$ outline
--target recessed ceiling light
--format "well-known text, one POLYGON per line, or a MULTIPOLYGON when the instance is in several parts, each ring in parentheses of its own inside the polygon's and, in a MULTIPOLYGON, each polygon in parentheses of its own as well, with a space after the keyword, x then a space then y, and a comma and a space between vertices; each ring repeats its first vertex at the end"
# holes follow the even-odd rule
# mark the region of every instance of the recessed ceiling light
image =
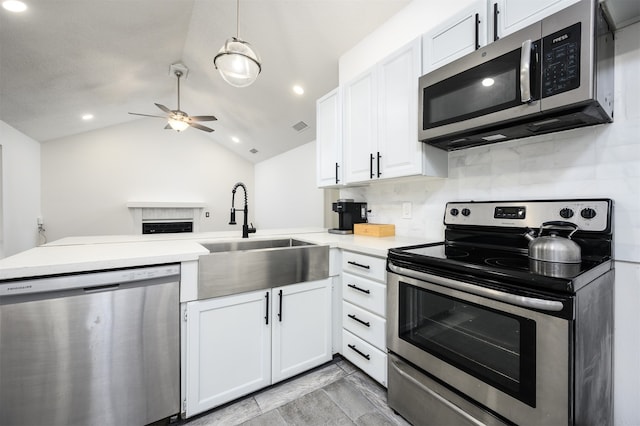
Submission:
POLYGON ((83 116, 82 114, 82 119, 86 121, 91 120, 95 117, 94 116, 93 114, 84 114, 83 116))
POLYGON ((239 143, 240 141, 240 139, 238 137, 234 136, 230 139, 235 143, 239 143))
POLYGON ((293 88, 294 93, 300 95, 304 94, 304 90, 301 86, 297 85, 294 85, 293 88))
POLYGON ((23 2, 18 0, 6 0, 2 2, 2 4, 3 8, 9 11, 14 12, 23 12, 27 9, 27 5, 23 2))

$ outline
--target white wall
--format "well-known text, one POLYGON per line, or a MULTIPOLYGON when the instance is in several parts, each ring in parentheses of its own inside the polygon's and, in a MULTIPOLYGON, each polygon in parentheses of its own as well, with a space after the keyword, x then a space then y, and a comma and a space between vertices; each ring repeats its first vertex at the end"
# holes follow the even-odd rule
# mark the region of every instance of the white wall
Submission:
POLYGON ((42 143, 42 212, 49 241, 68 236, 128 234, 141 232, 133 227, 133 217, 126 205, 129 201, 202 202, 208 206, 209 218, 202 217, 200 232, 234 229, 228 225, 231 202, 231 191, 235 183, 241 181, 247 185, 250 207, 253 203, 254 185, 254 168, 252 164, 216 143, 208 134, 192 129, 180 133, 166 130, 153 119, 141 120, 42 143))
POLYGON ((263 228, 324 227, 324 214, 326 209, 324 203, 324 190, 316 188, 316 170, 315 155, 316 145, 314 141, 257 164, 255 168, 255 197, 256 225, 258 229, 263 228))
POLYGON ((0 193, 2 197, 0 207, 3 211, 0 215, 2 229, 0 233, 0 257, 8 256, 35 247, 38 243, 37 218, 40 214, 40 154, 40 144, 21 133, 4 122, 0 120, 0 144, 2 148, 2 163, 0 167, 2 189, 0 193))
MULTIPOLYGON (((397 235, 423 236, 426 241, 440 241, 443 237, 442 220, 445 202, 453 200, 491 200, 593 197, 607 197, 615 200, 615 232, 616 282, 614 397, 615 425, 640 425, 640 411, 637 406, 640 399, 640 315, 638 311, 640 275, 640 81, 640 24, 635 24, 616 32, 615 83, 615 123, 463 150, 449 153, 449 179, 419 179, 375 184, 365 187, 342 189, 341 197, 367 201, 373 212, 372 222, 396 224, 397 235), (401 203, 408 201, 413 203, 413 219, 401 219, 401 203)), ((414 17, 407 17, 407 24, 399 20, 389 22, 341 58, 340 65, 347 64, 348 69, 340 73, 341 81, 347 81, 383 56, 372 40, 396 39, 396 33, 406 35, 408 25, 417 35, 424 31, 413 26, 414 17)), ((415 11, 424 5, 423 0, 415 0, 406 10, 415 11)), ((397 47, 407 41, 398 39, 397 47)))

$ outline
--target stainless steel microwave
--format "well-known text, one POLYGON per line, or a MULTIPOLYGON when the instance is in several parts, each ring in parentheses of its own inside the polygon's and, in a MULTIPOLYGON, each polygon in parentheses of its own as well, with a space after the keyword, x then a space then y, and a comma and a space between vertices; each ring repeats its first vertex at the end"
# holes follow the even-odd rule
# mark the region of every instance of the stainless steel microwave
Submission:
POLYGON ((419 140, 442 149, 453 150, 613 121, 614 44, 612 33, 597 0, 583 0, 517 32, 498 40, 419 78, 419 140))

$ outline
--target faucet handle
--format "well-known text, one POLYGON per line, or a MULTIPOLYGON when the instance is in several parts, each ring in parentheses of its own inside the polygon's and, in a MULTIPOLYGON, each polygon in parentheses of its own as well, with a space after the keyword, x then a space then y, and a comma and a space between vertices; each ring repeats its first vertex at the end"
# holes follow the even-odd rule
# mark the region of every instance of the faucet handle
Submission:
POLYGON ((256 229, 253 225, 253 223, 251 223, 249 228, 248 229, 248 233, 256 233, 256 229))

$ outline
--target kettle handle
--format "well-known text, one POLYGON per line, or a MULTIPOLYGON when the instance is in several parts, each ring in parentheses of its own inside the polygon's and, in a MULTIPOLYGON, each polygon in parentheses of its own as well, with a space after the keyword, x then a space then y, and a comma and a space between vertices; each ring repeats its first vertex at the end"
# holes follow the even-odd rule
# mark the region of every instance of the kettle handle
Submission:
POLYGON ((564 228, 571 228, 573 229, 567 237, 568 238, 570 239, 574 233, 578 231, 579 227, 575 224, 571 222, 563 221, 549 221, 541 224, 540 231, 541 234, 543 228, 547 227, 564 228))

